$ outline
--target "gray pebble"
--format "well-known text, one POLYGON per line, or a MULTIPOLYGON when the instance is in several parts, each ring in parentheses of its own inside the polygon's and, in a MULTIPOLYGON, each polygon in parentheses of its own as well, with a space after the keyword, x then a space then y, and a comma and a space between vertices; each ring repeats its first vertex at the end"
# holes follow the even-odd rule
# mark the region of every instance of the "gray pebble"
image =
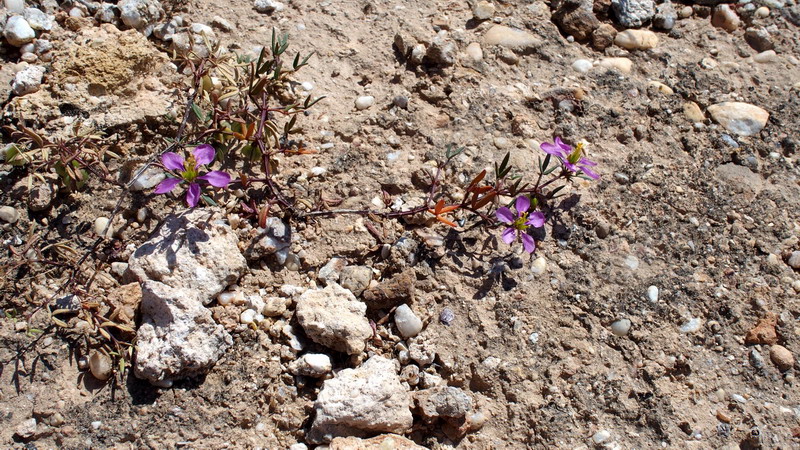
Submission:
POLYGON ((10 206, 2 206, 0 209, 0 220, 9 223, 16 223, 19 219, 20 215, 18 211, 14 208, 10 206))

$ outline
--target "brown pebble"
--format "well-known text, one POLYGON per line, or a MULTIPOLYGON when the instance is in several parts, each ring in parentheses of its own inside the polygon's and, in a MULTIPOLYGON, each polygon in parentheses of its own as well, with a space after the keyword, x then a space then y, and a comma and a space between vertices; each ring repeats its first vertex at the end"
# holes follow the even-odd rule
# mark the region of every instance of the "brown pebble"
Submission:
POLYGON ((749 345, 761 344, 770 345, 776 344, 778 340, 775 328, 777 322, 777 318, 776 314, 769 312, 751 329, 747 333, 745 337, 745 343, 749 345))
POLYGON ((721 410, 717 410, 716 417, 722 422, 727 423, 731 423, 731 417, 723 411, 721 410))
POLYGON ((772 345, 770 348, 770 358, 782 372, 790 369, 794 366, 794 358, 792 354, 789 350, 784 347, 780 345, 772 345))

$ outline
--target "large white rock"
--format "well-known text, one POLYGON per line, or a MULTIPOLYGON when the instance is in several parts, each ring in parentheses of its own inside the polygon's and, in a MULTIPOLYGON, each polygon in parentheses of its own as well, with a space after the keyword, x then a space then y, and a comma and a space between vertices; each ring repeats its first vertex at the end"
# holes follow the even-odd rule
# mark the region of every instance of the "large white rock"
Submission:
POLYGON ((54 17, 47 14, 36 8, 26 8, 23 16, 31 27, 32 29, 40 31, 49 31, 53 28, 54 17))
POLYGON ((363 302, 358 301, 350 291, 335 283, 330 283, 326 288, 309 290, 302 294, 297 300, 296 315, 300 324, 310 339, 317 343, 338 351, 350 354, 359 354, 364 351, 367 339, 372 336, 373 331, 365 315, 367 307, 363 302))
POLYGON ((36 92, 40 89, 43 77, 46 71, 45 67, 36 65, 29 66, 17 73, 12 84, 12 90, 16 96, 20 96, 36 92))
POLYGON ((34 30, 22 16, 12 16, 7 21, 3 33, 4 36, 10 45, 18 47, 33 41, 36 36, 34 30))
POLYGON ((765 127, 769 118, 769 113, 765 110, 757 106, 751 104, 739 102, 722 102, 708 107, 707 109, 712 118, 730 132, 743 136, 750 136, 758 133, 765 127))
POLYGON ((487 45, 497 45, 508 48, 517 53, 526 54, 534 52, 539 46, 541 42, 536 36, 524 31, 511 28, 501 25, 495 25, 487 31, 483 37, 484 41, 487 45))
POLYGON ((246 261, 238 247, 238 236, 228 225, 214 217, 216 213, 216 209, 196 209, 176 215, 170 215, 152 237, 135 251, 129 259, 129 268, 140 281, 151 280, 158 281, 178 289, 183 288, 194 291, 203 304, 208 304, 229 285, 235 283, 247 269, 246 261))
POLYGON ((341 370, 334 378, 325 381, 314 405, 315 411, 315 419, 307 436, 309 443, 318 443, 329 442, 337 436, 362 436, 383 432, 403 434, 411 428, 413 421, 411 412, 412 398, 408 389, 402 385, 394 361, 375 355, 358 368, 341 370))
POLYGON ((151 25, 155 25, 164 14, 164 10, 158 0, 123 0, 118 3, 118 7, 120 11, 120 17, 123 23, 127 26, 142 31, 151 25))
POLYGON ((163 386, 167 382, 203 373, 210 369, 232 343, 232 339, 223 326, 215 323, 211 313, 202 303, 191 288, 173 288, 162 283, 151 281, 147 281, 142 284, 142 298, 141 305, 142 323, 137 331, 135 376, 163 386))
POLYGON ((395 324, 401 335, 405 338, 413 337, 421 332, 423 325, 422 320, 417 317, 407 304, 403 304, 396 309, 394 314, 395 324))

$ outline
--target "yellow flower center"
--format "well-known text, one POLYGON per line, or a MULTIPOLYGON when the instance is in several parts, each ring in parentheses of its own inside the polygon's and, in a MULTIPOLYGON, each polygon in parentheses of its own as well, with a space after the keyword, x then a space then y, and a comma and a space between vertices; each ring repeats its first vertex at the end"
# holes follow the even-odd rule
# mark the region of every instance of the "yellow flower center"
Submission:
POLYGON ((184 164, 185 171, 181 172, 181 177, 188 182, 193 182, 199 174, 198 173, 195 168, 196 164, 196 160, 194 155, 190 155, 184 164))
POLYGON ((583 154, 583 144, 584 143, 580 142, 575 146, 575 149, 568 155, 567 160, 572 164, 576 164, 581 158, 583 154))
POLYGON ((520 231, 525 231, 530 226, 526 224, 526 223, 528 219, 528 212, 523 212, 511 225, 512 227, 520 231))

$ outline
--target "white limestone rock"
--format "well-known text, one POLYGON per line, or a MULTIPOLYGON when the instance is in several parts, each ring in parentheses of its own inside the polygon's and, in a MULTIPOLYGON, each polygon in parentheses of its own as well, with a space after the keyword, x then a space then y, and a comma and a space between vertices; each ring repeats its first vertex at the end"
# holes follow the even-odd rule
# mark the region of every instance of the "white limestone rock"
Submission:
POLYGON ((308 442, 313 443, 329 442, 334 438, 340 436, 352 436, 361 437, 371 434, 386 432, 402 434, 411 428, 413 421, 411 410, 412 398, 408 388, 401 384, 394 361, 375 355, 358 368, 341 370, 334 378, 325 381, 315 403, 315 419, 308 435, 308 442))

